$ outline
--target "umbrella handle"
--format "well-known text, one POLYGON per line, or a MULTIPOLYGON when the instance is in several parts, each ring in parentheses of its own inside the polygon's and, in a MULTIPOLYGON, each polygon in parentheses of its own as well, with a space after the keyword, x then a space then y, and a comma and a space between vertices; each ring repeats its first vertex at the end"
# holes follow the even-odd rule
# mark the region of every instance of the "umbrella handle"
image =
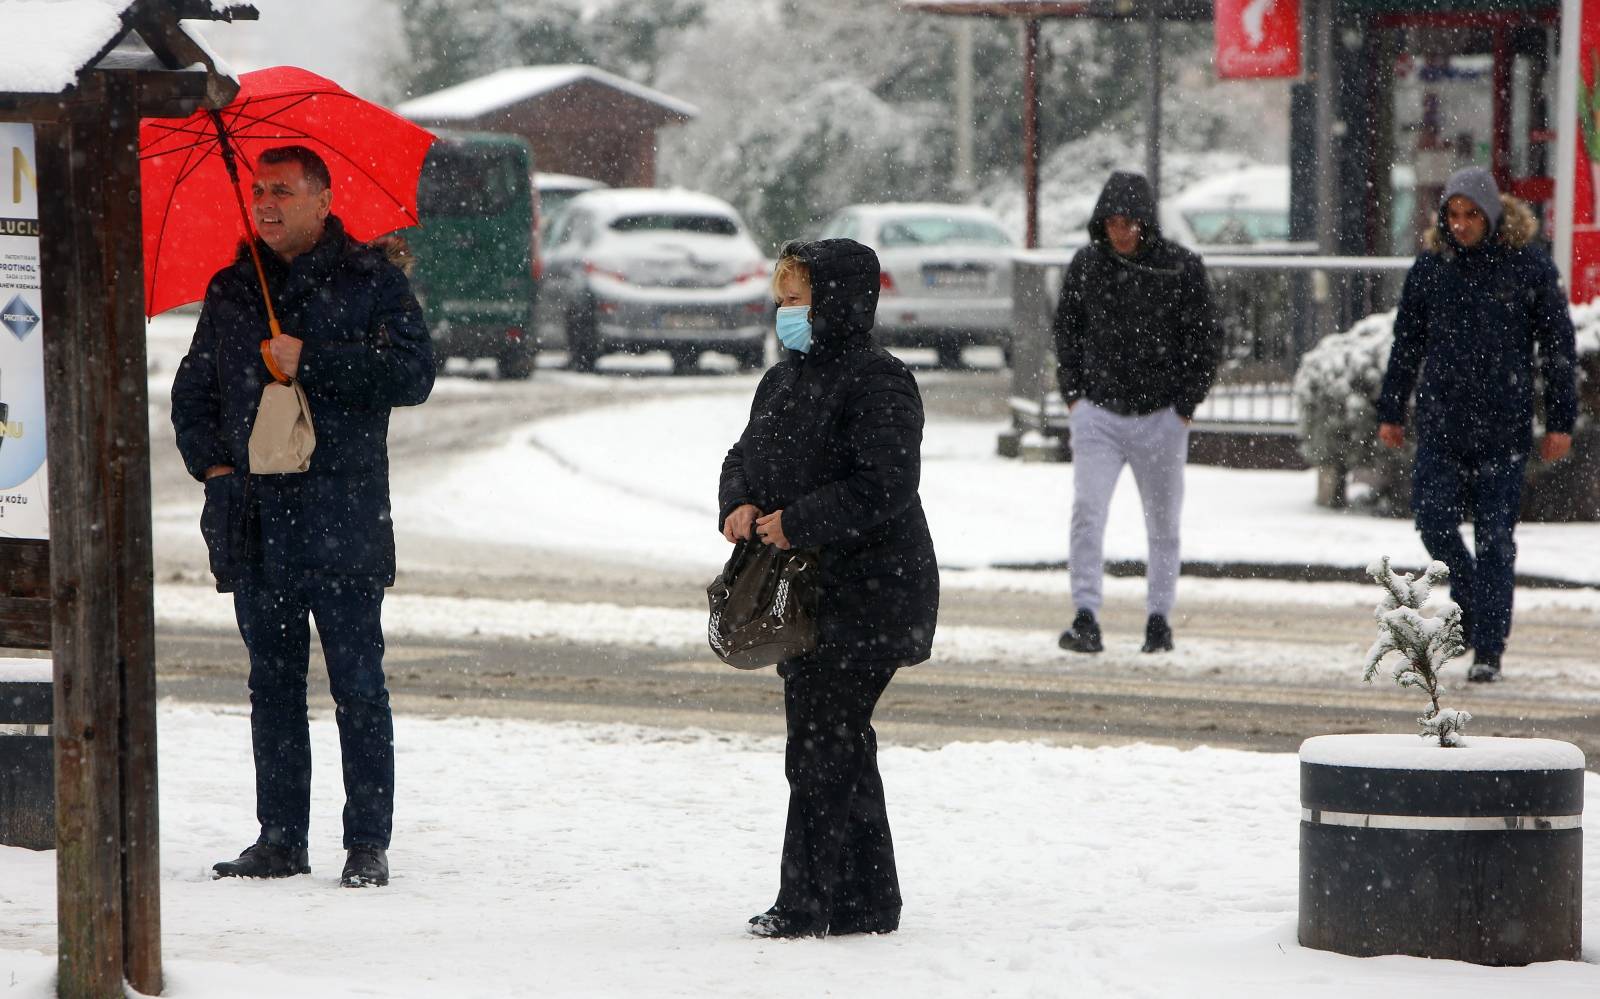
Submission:
MULTIPOLYGON (((283 334, 272 303, 264 270, 256 243, 255 235, 239 186, 240 180, 235 159, 235 153, 219 111, 212 109, 210 113, 219 138, 219 148, 235 194, 246 238, 246 244, 251 256, 267 313, 271 337, 275 338, 283 334)), ((262 340, 260 347, 261 355, 270 375, 278 382, 286 384, 292 381, 278 366, 270 351, 271 339, 262 340)))

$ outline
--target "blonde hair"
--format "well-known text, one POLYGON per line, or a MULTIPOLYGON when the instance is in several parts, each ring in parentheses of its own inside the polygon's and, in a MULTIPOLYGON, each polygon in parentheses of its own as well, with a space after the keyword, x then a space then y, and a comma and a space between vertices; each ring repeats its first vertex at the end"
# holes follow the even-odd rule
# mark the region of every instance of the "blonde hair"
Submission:
POLYGON ((771 286, 775 300, 782 300, 781 285, 791 278, 810 286, 810 273, 808 264, 798 255, 789 254, 780 257, 774 269, 771 286))

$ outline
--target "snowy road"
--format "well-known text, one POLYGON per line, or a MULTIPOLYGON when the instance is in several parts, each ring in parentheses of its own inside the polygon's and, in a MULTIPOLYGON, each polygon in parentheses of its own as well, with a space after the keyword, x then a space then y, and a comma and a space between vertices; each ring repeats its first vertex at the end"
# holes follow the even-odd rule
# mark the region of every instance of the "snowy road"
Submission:
MULTIPOLYGON (((665 362, 633 361, 633 377, 542 370, 528 383, 503 383, 459 373, 443 378, 427 406, 397 412, 391 433, 401 577, 386 606, 396 698, 405 710, 433 715, 485 714, 777 731, 781 709, 775 677, 741 675, 716 663, 704 647, 704 588, 726 548, 712 531, 716 466, 747 405, 754 377, 712 372, 689 378, 661 377, 665 362)), ((1142 621, 1142 580, 1108 580, 1105 656, 1069 657, 1053 645, 1069 614, 1066 572, 957 568, 1011 561, 1049 561, 1063 554, 1071 469, 1000 461, 989 456, 1004 409, 1004 373, 919 371, 930 415, 923 493, 946 570, 935 659, 897 680, 882 708, 887 733, 925 743, 996 735, 1092 744, 1143 740, 1284 750, 1311 731, 1409 730, 1416 711, 1412 697, 1359 683, 1359 663, 1372 634, 1370 588, 1358 585, 1183 579, 1176 655, 1149 657, 1136 653, 1142 621)), ((166 422, 165 391, 187 335, 180 321, 157 324, 152 333, 159 645, 162 690, 183 699, 241 704, 244 666, 227 599, 209 591, 197 529, 198 491, 177 463, 166 422)), ((1483 691, 1446 675, 1485 732, 1562 736, 1600 753, 1600 722, 1588 709, 1600 696, 1592 650, 1600 629, 1600 591, 1521 591, 1506 684, 1483 691)), ((1377 545, 1403 559, 1420 551, 1407 523, 1318 512, 1295 473, 1231 473, 1196 468, 1187 546, 1198 557, 1369 559, 1377 545), (1270 535, 1270 548, 1234 535, 1248 529, 1270 535), (1247 528, 1214 522, 1239 510, 1247 528)), ((1600 571, 1569 556, 1600 538, 1592 525, 1537 525, 1524 531, 1525 566, 1600 571)), ((1118 507, 1108 548, 1141 555, 1136 512, 1118 507)))

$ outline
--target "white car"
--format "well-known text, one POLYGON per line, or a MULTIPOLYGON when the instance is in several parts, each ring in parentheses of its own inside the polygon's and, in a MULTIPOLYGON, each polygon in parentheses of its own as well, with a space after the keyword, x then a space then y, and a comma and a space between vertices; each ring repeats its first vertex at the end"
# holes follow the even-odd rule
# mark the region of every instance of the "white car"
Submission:
POLYGON ((721 199, 679 189, 602 189, 576 194, 554 219, 544 251, 544 269, 537 323, 542 341, 564 336, 571 370, 590 371, 604 353, 666 349, 678 371, 694 366, 703 350, 715 350, 732 355, 743 369, 764 365, 771 306, 770 265, 754 242, 735 209, 721 199))
POLYGON ((997 345, 1010 354, 1012 296, 1011 257, 1017 244, 994 213, 980 207, 929 203, 855 204, 840 211, 822 228, 822 237, 849 237, 876 250, 882 270, 880 296, 873 337, 888 346, 935 347, 941 367, 959 366, 962 348, 969 345, 997 345))

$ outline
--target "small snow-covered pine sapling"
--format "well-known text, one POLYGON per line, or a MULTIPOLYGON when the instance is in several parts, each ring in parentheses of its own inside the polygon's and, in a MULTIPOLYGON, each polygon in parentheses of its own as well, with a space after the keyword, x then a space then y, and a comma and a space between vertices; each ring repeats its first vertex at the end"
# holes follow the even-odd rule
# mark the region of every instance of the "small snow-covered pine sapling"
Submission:
POLYGON ((1413 581, 1411 574, 1393 572, 1388 555, 1369 565, 1367 571, 1385 592, 1374 612, 1380 634, 1368 652, 1363 680, 1370 683, 1385 656, 1397 651, 1404 659, 1391 675, 1403 687, 1419 687, 1430 697, 1431 707, 1419 720, 1422 738, 1437 738, 1441 747, 1458 746, 1461 731, 1472 716, 1468 712, 1441 707, 1439 698, 1443 690, 1439 683, 1439 671, 1452 659, 1465 653, 1460 608, 1453 602, 1444 603, 1435 617, 1423 617, 1420 611, 1434 589, 1449 578, 1448 566, 1438 561, 1431 562, 1420 579, 1413 581))

